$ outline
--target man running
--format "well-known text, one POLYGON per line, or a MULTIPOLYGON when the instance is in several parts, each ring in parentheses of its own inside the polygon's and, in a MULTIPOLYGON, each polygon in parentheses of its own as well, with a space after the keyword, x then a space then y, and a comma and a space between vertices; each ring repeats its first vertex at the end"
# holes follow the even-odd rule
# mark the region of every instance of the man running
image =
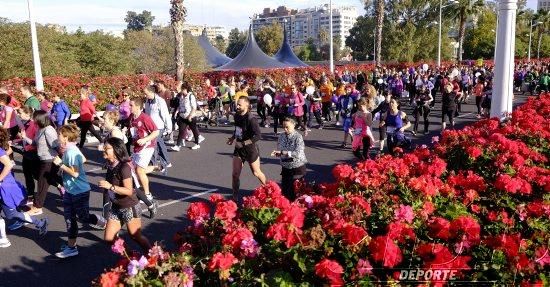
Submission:
POLYGON ((159 131, 150 116, 143 112, 144 103, 142 98, 133 98, 130 102, 131 115, 130 118, 130 131, 134 148, 132 156, 132 160, 135 167, 136 174, 146 196, 151 203, 148 207, 152 214, 156 213, 156 202, 154 201, 149 189, 149 180, 147 174, 155 170, 155 166, 149 166, 152 156, 153 156, 159 131))
POLYGON ((266 184, 266 178, 260 167, 259 149, 257 143, 260 140, 261 134, 260 128, 256 118, 249 112, 250 104, 249 97, 243 96, 238 99, 236 104, 235 125, 233 136, 228 139, 227 144, 232 145, 235 141, 235 149, 233 155, 232 187, 233 191, 233 199, 238 203, 238 194, 240 186, 240 175, 244 162, 248 162, 250 169, 262 184, 266 184))

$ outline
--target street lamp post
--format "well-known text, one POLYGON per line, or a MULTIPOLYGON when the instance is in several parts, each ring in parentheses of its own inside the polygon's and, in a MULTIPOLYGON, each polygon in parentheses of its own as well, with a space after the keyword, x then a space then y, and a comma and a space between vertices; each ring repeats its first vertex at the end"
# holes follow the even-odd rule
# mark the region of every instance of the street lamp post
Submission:
POLYGON ((334 58, 333 51, 333 30, 332 7, 332 0, 330 0, 329 3, 329 26, 330 42, 329 49, 330 49, 329 53, 330 57, 329 62, 330 60, 330 71, 332 75, 334 72, 334 61, 333 56, 334 58))
POLYGON ((440 0, 439 17, 439 25, 438 44, 438 51, 437 66, 440 67, 441 65, 441 56, 442 36, 442 9, 449 6, 457 3, 457 1, 455 0, 449 2, 449 4, 445 5, 443 5, 443 0, 440 0))
POLYGON ((515 28, 517 8, 517 4, 518 0, 500 0, 498 6, 498 21, 496 49, 494 63, 495 63, 494 70, 493 84, 491 104, 491 117, 496 117, 503 120, 509 117, 512 111, 513 89, 514 56, 515 48, 515 28))
POLYGON ((531 20, 530 25, 529 41, 528 54, 528 61, 530 64, 531 58, 531 53, 532 37, 532 33, 533 27, 537 26, 538 25, 543 23, 540 21, 534 24, 533 25, 533 20, 531 20))
POLYGON ((36 88, 37 91, 43 91, 44 89, 39 53, 37 36, 36 29, 35 21, 34 20, 32 0, 27 0, 28 5, 29 19, 31 31, 32 48, 33 54, 33 59, 35 76, 36 88))

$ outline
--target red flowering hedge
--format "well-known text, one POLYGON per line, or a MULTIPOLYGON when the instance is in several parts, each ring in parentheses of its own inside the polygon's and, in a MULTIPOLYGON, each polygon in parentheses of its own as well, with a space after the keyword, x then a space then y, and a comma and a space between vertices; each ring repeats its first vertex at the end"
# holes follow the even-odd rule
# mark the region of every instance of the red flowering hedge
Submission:
POLYGON ((444 285, 459 281, 476 282, 488 285, 529 286, 548 285, 550 209, 550 93, 531 100, 514 112, 511 121, 501 125, 496 119, 483 120, 460 131, 444 131, 441 140, 434 138, 434 149, 420 148, 411 153, 395 157, 385 155, 377 159, 360 162, 353 166, 343 164, 333 167, 335 181, 314 186, 298 182, 299 198, 293 202, 288 201, 274 182, 258 187, 251 196, 245 198, 242 208, 218 195, 211 196, 210 202, 195 202, 188 207, 187 215, 192 224, 173 238, 180 249, 171 253, 159 252, 159 246, 139 263, 136 257, 125 260, 97 280, 97 285, 110 286, 119 283, 138 285, 192 286, 193 282, 201 286, 343 286, 371 286, 398 283, 404 285, 444 285))
MULTIPOLYGON (((100 101, 100 109, 109 102, 118 99, 122 87, 127 86, 134 92, 138 94, 150 81, 159 79, 164 81, 171 90, 176 90, 177 83, 172 75, 158 74, 143 75, 131 75, 96 77, 91 77, 80 75, 74 75, 66 77, 61 77, 53 76, 44 78, 45 90, 50 93, 59 95, 76 111, 77 103, 79 99, 79 88, 84 84, 90 85, 93 93, 97 96, 100 101)), ((238 72, 230 71, 212 71, 204 73, 195 73, 189 72, 184 75, 185 80, 191 84, 199 98, 203 96, 201 85, 207 78, 211 80, 213 84, 218 84, 220 79, 226 79, 231 76, 238 78, 241 74, 250 82, 254 84, 257 78, 268 75, 278 83, 284 83, 289 76, 298 82, 306 71, 318 79, 322 73, 330 74, 328 66, 314 66, 305 68, 295 68, 264 70, 258 69, 251 69, 238 72)), ((26 84, 34 85, 34 78, 15 78, 5 81, 0 81, 0 86, 6 85, 10 91, 10 94, 17 97, 22 100, 22 96, 19 92, 19 87, 26 84)), ((351 64, 343 66, 335 67, 340 70, 347 69, 352 72, 363 71, 370 71, 375 67, 371 64, 362 65, 351 64)), ((393 68, 419 67, 424 63, 396 63, 387 66, 393 68)), ((452 66, 452 62, 446 62, 445 65, 452 66)), ((487 61, 484 63, 489 65, 492 63, 487 61)))

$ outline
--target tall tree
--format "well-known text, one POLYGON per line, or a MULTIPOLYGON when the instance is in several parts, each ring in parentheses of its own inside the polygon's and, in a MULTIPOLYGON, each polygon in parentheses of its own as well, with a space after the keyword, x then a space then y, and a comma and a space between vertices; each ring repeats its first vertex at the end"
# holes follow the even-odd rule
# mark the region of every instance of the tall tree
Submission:
POLYGON ((468 59, 480 59, 478 58, 490 59, 494 57, 495 41, 496 19, 496 15, 488 9, 484 9, 484 11, 480 14, 476 26, 470 30, 465 37, 464 44, 464 56, 468 59))
POLYGON ((275 54, 282 45, 283 37, 283 29, 281 25, 275 22, 270 25, 261 27, 255 35, 258 45, 267 55, 271 56, 275 54))
POLYGON ((382 32, 384 24, 385 8, 385 0, 376 0, 376 54, 375 58, 377 66, 381 63, 382 45, 382 32))
POLYGON ((226 41, 222 35, 217 35, 212 44, 217 50, 223 53, 224 53, 227 47, 227 45, 226 41))
POLYGON ((374 45, 372 40, 374 36, 374 18, 365 16, 359 16, 356 22, 350 31, 349 30, 350 35, 346 38, 345 42, 346 46, 350 47, 352 51, 353 58, 359 60, 366 60, 370 58, 371 52, 373 52, 373 45, 374 45))
POLYGON ((235 28, 230 31, 228 38, 228 44, 227 48, 225 52, 227 56, 231 58, 235 58, 241 51, 246 43, 246 37, 247 37, 245 32, 241 32, 236 28, 235 28))
POLYGON ((170 12, 171 20, 171 25, 173 29, 175 40, 176 47, 175 48, 176 72, 176 79, 179 81, 183 81, 183 76, 185 67, 184 54, 184 47, 183 34, 184 26, 183 26, 187 12, 186 8, 183 3, 183 0, 170 0, 171 6, 170 12))
POLYGON ((152 16, 151 12, 143 9, 142 13, 138 14, 136 12, 132 11, 127 11, 127 14, 125 18, 125 22, 127 23, 127 30, 132 31, 140 31, 145 29, 150 30, 152 29, 152 25, 155 18, 156 17, 152 16))
POLYGON ((535 21, 533 22, 539 23, 537 27, 538 38, 537 45, 537 59, 540 59, 540 52, 542 40, 544 35, 550 31, 550 10, 546 10, 540 9, 535 15, 535 21))
POLYGON ((478 15, 484 6, 484 0, 458 0, 458 3, 454 5, 450 5, 447 9, 450 17, 458 22, 459 26, 458 36, 459 44, 457 60, 460 62, 462 61, 463 45, 465 36, 466 28, 466 24, 469 19, 474 15, 478 15))

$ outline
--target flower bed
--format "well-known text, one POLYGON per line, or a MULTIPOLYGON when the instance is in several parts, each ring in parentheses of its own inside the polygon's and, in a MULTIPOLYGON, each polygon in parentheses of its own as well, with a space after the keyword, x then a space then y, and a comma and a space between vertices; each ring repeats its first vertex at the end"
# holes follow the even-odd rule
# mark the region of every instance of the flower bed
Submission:
POLYGON ((190 204, 187 215, 192 224, 173 238, 180 249, 169 253, 157 246, 143 259, 137 256, 124 260, 97 280, 96 285, 111 286, 116 283, 136 285, 199 286, 340 286, 366 286, 395 283, 414 285, 431 283, 436 286, 454 282, 481 282, 513 285, 548 284, 550 209, 550 119, 550 93, 530 100, 514 112, 511 122, 502 125, 495 119, 483 120, 460 131, 444 131, 441 140, 434 138, 434 149, 420 148, 411 153, 393 157, 388 155, 358 163, 354 167, 342 164, 334 167, 333 172, 336 181, 315 186, 297 182, 300 197, 292 203, 282 196, 280 188, 273 181, 257 188, 250 197, 245 197, 242 208, 218 195, 211 196, 210 202, 198 202, 190 204))

